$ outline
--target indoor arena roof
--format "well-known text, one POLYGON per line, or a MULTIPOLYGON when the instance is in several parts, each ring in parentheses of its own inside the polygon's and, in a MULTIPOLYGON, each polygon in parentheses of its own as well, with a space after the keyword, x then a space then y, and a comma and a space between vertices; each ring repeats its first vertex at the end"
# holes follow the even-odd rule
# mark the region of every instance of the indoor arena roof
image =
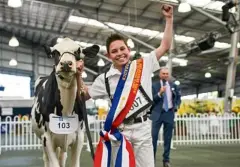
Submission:
MULTIPOLYGON (((8 0, 0 0, 0 28, 3 36, 10 36, 13 34, 22 42, 29 42, 35 45, 40 46, 47 42, 50 45, 54 44, 58 38, 67 36, 79 42, 83 47, 93 44, 97 44, 101 46, 101 51, 98 56, 94 60, 86 58, 85 62, 85 66, 98 74, 106 70, 109 66, 110 62, 104 55, 106 51, 105 46, 105 40, 110 34, 114 32, 109 26, 114 28, 127 35, 131 35, 141 41, 145 42, 145 46, 133 40, 136 46, 131 50, 139 52, 143 55, 158 46, 162 38, 165 24, 165 20, 160 11, 161 4, 166 3, 171 3, 174 7, 174 18, 175 48, 173 51, 174 56, 173 63, 173 77, 180 81, 183 86, 198 85, 203 83, 216 84, 225 82, 231 38, 231 34, 222 21, 222 7, 225 1, 203 0, 187 0, 192 6, 191 11, 184 13, 178 12, 178 0, 102 0, 23 0, 23 5, 19 8, 8 7, 8 0), (194 48, 198 42, 209 37, 211 31, 216 39, 214 48, 204 51, 194 48), (96 65, 100 58, 105 62, 106 67, 100 68, 96 65), (201 11, 209 13, 219 20, 214 20, 201 13, 201 11), (210 72, 213 76, 207 79, 203 76, 206 72, 210 72)), ((161 65, 165 65, 167 57, 163 57, 160 62, 161 65)), ((234 12, 235 7, 230 10, 234 12)))

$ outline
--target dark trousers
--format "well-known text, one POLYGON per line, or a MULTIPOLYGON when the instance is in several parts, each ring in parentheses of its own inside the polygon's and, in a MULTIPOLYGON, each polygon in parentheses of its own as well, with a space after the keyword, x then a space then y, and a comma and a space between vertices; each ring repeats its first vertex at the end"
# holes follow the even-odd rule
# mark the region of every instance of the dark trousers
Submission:
POLYGON ((169 158, 171 146, 172 134, 174 126, 174 111, 170 110, 167 112, 166 112, 163 110, 161 114, 160 119, 156 121, 152 121, 152 144, 153 142, 154 156, 156 160, 157 143, 158 141, 159 131, 163 123, 163 127, 164 145, 163 162, 169 162, 170 159, 169 158))

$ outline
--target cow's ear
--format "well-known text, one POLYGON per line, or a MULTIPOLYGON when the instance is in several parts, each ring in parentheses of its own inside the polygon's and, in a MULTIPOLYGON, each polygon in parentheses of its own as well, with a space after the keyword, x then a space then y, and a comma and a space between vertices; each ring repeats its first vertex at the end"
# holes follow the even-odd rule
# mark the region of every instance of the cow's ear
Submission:
POLYGON ((52 52, 53 48, 46 45, 43 45, 45 51, 48 57, 48 58, 52 58, 52 52))
POLYGON ((75 52, 74 53, 76 57, 76 59, 77 61, 81 59, 84 59, 84 56, 86 55, 82 54, 82 49, 79 47, 77 51, 75 52))
POLYGON ((98 53, 100 49, 101 48, 97 45, 92 45, 94 46, 87 47, 84 49, 83 50, 83 54, 87 57, 94 58, 98 53))

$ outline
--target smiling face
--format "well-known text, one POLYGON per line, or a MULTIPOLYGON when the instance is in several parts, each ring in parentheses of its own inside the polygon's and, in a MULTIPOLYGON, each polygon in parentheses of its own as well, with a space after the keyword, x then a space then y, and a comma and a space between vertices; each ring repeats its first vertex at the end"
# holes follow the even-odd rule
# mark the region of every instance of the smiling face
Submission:
POLYGON ((111 34, 106 41, 107 54, 110 59, 112 60, 114 67, 121 71, 122 67, 129 61, 130 57, 130 50, 128 46, 127 45, 126 39, 122 36, 118 34, 111 34))
POLYGON ((109 51, 108 55, 111 60, 112 60, 115 67, 119 69, 123 68, 121 67, 123 66, 129 61, 130 57, 130 49, 128 48, 123 40, 118 40, 111 42, 111 44, 109 46, 109 51))

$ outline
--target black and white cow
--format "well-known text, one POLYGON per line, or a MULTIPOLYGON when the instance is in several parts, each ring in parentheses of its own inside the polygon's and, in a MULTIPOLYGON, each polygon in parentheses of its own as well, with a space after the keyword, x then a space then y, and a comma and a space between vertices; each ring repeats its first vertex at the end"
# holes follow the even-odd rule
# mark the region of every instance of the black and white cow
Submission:
POLYGON ((69 38, 64 38, 61 42, 48 49, 50 55, 54 60, 54 67, 52 73, 48 76, 38 78, 35 84, 35 95, 31 114, 32 128, 36 135, 42 140, 43 148, 43 158, 45 167, 65 167, 66 160, 68 151, 71 150, 71 167, 80 167, 80 156, 83 145, 84 133, 83 116, 83 112, 85 105, 85 100, 80 101, 77 94, 76 65, 76 61, 79 60, 85 56, 95 56, 98 52, 100 48, 96 45, 83 49, 79 45, 69 38))

